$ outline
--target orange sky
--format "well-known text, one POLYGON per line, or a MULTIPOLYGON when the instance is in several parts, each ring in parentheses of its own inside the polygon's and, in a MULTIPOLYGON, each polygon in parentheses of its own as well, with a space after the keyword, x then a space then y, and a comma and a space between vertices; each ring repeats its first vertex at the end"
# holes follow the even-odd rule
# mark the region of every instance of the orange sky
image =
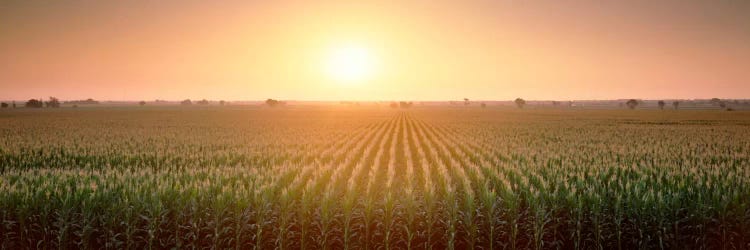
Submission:
POLYGON ((463 98, 504 100, 520 97, 528 99, 703 98, 749 98, 750 91, 750 1, 454 1, 435 1, 442 3, 382 1, 266 1, 37 1, 11 0, 0 2, 0 99, 23 99, 52 96, 64 99, 154 100, 207 99, 250 100, 270 98, 306 100, 442 100, 463 98), (371 78, 358 84, 344 85, 337 83, 325 74, 324 66, 327 50, 346 44, 356 44, 369 50, 378 63, 371 78))

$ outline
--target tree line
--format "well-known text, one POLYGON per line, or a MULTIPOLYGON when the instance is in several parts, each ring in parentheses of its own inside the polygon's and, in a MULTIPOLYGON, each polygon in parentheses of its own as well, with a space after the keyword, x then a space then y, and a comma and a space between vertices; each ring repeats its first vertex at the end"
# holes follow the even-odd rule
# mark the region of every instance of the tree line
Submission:
MULTIPOLYGON (((42 99, 30 99, 24 103, 24 107, 29 108, 57 108, 61 107, 61 103, 59 99, 55 97, 49 97, 46 101, 42 99)), ((713 98, 707 101, 703 100, 703 104, 708 103, 712 105, 728 111, 733 111, 736 106, 743 104, 738 100, 724 100, 717 98, 713 98)), ((644 102, 636 99, 630 99, 625 102, 618 104, 622 107, 626 107, 629 109, 635 109, 644 102)), ((99 104, 99 101, 89 98, 85 100, 76 100, 63 102, 66 104, 73 104, 74 108, 81 104, 99 104)), ((179 103, 184 106, 195 105, 207 105, 211 102, 205 99, 194 102, 188 98, 179 103)), ((268 106, 271 107, 285 106, 287 102, 269 98, 263 103, 268 106)), ((412 102, 399 101, 401 102, 391 102, 389 106, 393 108, 409 108, 413 106, 412 102)), ((525 108, 527 101, 519 97, 512 101, 519 108, 525 108)), ((9 104, 5 102, 0 103, 0 107, 5 108, 17 108, 15 101, 9 104)), ((668 105, 664 100, 659 100, 656 105, 663 110, 668 105)), ((674 110, 679 109, 682 103, 676 100, 671 103, 674 110)), ((552 106, 558 107, 563 105, 563 102, 557 101, 551 101, 552 106)), ((463 98, 463 105, 469 106, 472 102, 467 98, 463 98)), ((218 102, 222 107, 228 103, 222 100, 218 102)), ((145 101, 139 101, 138 105, 143 106, 147 104, 145 101)), ((480 102, 480 107, 485 108, 487 106, 484 102, 480 102)), ((572 107, 574 102, 568 101, 567 106, 572 107)), ((155 103, 166 102, 166 101, 156 99, 155 103)), ((452 106, 458 104, 457 102, 451 101, 452 106)), ((750 105, 746 100, 744 105, 750 105)))

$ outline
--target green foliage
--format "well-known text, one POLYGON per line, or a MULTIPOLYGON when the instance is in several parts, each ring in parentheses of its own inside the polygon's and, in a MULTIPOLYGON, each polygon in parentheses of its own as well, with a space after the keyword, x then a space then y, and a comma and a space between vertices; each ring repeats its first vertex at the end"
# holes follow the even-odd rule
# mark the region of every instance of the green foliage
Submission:
POLYGON ((541 109, 522 112, 483 109, 337 109, 310 108, 303 113, 293 109, 186 109, 153 109, 73 111, 62 109, 29 116, 21 111, 0 117, 7 125, 0 130, 0 248, 151 249, 177 248, 292 249, 433 249, 583 249, 748 248, 750 232, 750 144, 738 138, 750 138, 750 118, 742 112, 724 114, 685 110, 680 112, 570 111, 541 109))

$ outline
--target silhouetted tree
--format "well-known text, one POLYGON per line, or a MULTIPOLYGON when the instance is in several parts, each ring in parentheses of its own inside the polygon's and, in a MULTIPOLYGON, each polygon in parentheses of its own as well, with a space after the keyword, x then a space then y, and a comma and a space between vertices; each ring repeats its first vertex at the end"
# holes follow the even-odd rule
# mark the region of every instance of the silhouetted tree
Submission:
POLYGON ((76 104, 72 105, 72 108, 78 108, 78 106, 79 105, 76 104))
POLYGON ((45 102, 46 107, 51 108, 58 108, 60 107, 60 103, 58 99, 54 97, 49 97, 49 101, 45 102))
POLYGON ((397 108, 399 107, 399 103, 395 102, 391 102, 389 106, 392 108, 397 108))
POLYGON ((399 103, 399 107, 404 108, 409 108, 411 107, 413 103, 412 102, 408 102, 402 101, 400 102, 399 103))
POLYGON ((264 103, 270 107, 275 107, 280 105, 284 105, 286 103, 284 102, 273 99, 267 99, 264 103))
POLYGON ((42 108, 44 104, 43 105, 43 101, 35 99, 30 99, 25 103, 25 107, 30 108, 42 108))
POLYGON ((675 101, 671 104, 673 105, 674 109, 678 109, 680 104, 680 103, 679 101, 675 101))
POLYGON ((556 101, 552 101, 552 105, 555 106, 560 106, 560 102, 556 101))
POLYGON ((4 103, 0 103, 0 107, 3 108, 7 108, 9 106, 8 103, 2 102, 4 103))
POLYGON ((662 100, 661 100, 657 102, 659 103, 658 104, 659 108, 663 110, 665 105, 667 104, 662 100))
POLYGON ((519 98, 515 99, 515 103, 518 107, 519 108, 523 108, 523 107, 526 103, 526 101, 525 100, 521 98, 519 98))
POLYGON ((209 101, 205 99, 195 102, 199 105, 208 105, 209 103, 209 101))
POLYGON ((187 100, 183 100, 181 103, 181 105, 192 105, 192 101, 189 99, 185 99, 187 100))
POLYGON ((99 102, 91 98, 89 98, 85 100, 79 100, 67 101, 64 103, 69 104, 86 104, 88 105, 99 104, 99 102))
POLYGON ((722 101, 720 101, 718 105, 720 106, 718 107, 724 108, 728 107, 727 106, 726 102, 722 101))
POLYGON ((15 109, 16 108, 16 104, 14 100, 12 103, 12 107, 15 109))
POLYGON ((481 103, 480 105, 482 108, 486 108, 486 104, 485 103, 481 103))
POLYGON ((226 105, 225 104, 225 102, 226 101, 223 100, 219 101, 219 104, 222 106, 226 105))
POLYGON ((710 100, 710 104, 711 103, 715 105, 720 105, 721 101, 722 103, 721 99, 717 98, 713 98, 710 100))
POLYGON ((140 106, 143 106, 147 103, 145 101, 141 101, 138 103, 140 106))
POLYGON ((467 106, 471 103, 470 102, 468 98, 463 98, 464 102, 464 105, 467 106))
POLYGON ((625 104, 631 109, 635 109, 638 105, 639 104, 637 100, 633 99, 628 100, 625 104))
POLYGON ((278 101, 273 99, 270 99, 270 98, 265 101, 265 104, 271 107, 273 107, 277 105, 278 103, 278 101))

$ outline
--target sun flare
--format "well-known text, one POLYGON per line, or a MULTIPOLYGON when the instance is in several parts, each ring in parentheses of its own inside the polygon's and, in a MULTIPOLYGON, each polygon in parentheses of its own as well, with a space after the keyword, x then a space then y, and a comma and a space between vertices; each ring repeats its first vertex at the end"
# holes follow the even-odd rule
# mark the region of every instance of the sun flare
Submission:
POLYGON ((329 52, 325 67, 325 69, 329 77, 342 84, 354 84, 369 80, 372 76, 375 66, 375 62, 373 56, 367 48, 349 45, 334 48, 329 52))

